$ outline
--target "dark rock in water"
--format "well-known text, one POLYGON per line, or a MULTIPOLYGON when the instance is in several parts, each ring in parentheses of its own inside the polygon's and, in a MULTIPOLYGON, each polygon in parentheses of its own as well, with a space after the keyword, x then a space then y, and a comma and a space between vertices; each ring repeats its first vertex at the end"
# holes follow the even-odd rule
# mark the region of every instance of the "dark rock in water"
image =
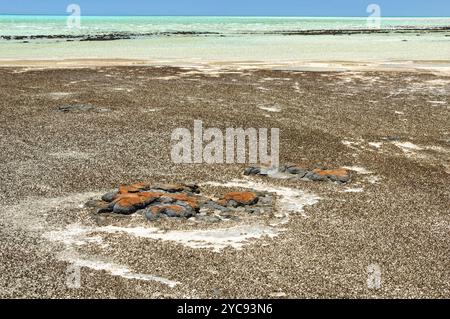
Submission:
MULTIPOLYGON (((209 36, 226 37, 228 34, 216 32, 200 31, 184 31, 130 32, 119 32, 87 34, 63 34, 41 35, 37 34, 33 35, 0 35, 0 39, 5 40, 22 40, 26 39, 35 40, 39 39, 76 41, 112 41, 116 40, 140 38, 179 36, 209 36)), ((446 26, 434 26, 425 28, 421 28, 412 26, 404 26, 404 27, 389 29, 358 28, 348 29, 343 29, 297 30, 279 30, 267 31, 262 34, 267 35, 303 36, 326 35, 343 35, 366 34, 400 34, 437 33, 444 34, 444 32, 449 31, 450 27, 446 26)), ((240 36, 243 32, 238 32, 240 36)), ((447 33, 445 36, 449 36, 447 33)))

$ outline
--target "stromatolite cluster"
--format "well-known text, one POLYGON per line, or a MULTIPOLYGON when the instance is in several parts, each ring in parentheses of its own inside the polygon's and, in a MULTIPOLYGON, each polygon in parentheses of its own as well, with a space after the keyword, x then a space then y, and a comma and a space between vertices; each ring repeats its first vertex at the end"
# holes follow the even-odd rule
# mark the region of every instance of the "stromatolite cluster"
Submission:
POLYGON ((340 183, 348 183, 351 179, 351 174, 349 170, 342 168, 332 169, 316 168, 312 169, 302 166, 304 165, 290 164, 286 164, 276 168, 272 168, 260 166, 252 166, 245 169, 244 174, 248 176, 253 175, 265 176, 277 178, 292 178, 301 180, 318 181, 330 181, 340 183))
POLYGON ((270 205, 272 201, 271 195, 264 193, 251 191, 241 192, 230 192, 223 195, 218 200, 202 195, 198 186, 194 184, 169 184, 155 185, 144 183, 138 183, 134 184, 121 186, 115 191, 105 194, 98 200, 90 200, 85 206, 95 209, 96 214, 111 214, 130 215, 139 212, 143 213, 149 221, 153 221, 162 218, 174 218, 187 219, 193 217, 207 220, 220 219, 220 216, 228 216, 234 212, 241 211, 254 214, 262 211, 270 205))

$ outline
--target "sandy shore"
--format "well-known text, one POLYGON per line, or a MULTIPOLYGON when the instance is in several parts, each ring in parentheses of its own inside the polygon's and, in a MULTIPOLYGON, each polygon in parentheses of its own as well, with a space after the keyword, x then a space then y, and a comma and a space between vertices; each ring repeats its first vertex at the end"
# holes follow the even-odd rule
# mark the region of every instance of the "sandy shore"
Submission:
POLYGON ((315 61, 301 60, 275 61, 266 60, 256 61, 244 61, 222 60, 205 59, 201 60, 197 59, 182 59, 184 60, 171 59, 167 61, 161 60, 135 59, 100 59, 87 58, 83 59, 49 59, 45 60, 15 59, 0 59, 0 67, 10 67, 34 69, 42 68, 46 69, 71 68, 103 67, 120 66, 148 66, 155 67, 168 66, 173 67, 198 69, 204 72, 219 72, 224 69, 231 70, 277 70, 316 72, 345 72, 356 71, 389 72, 430 73, 443 76, 450 76, 450 60, 413 60, 409 61, 401 60, 379 60, 345 61, 319 60, 315 61))
POLYGON ((156 67, 145 61, 72 61, 58 62, 2 61, 0 99, 1 113, 0 172, 3 180, 0 186, 0 297, 141 297, 145 298, 198 297, 287 297, 412 298, 450 298, 449 261, 450 117, 450 80, 446 75, 449 67, 419 62, 385 72, 364 65, 335 63, 248 67, 243 64, 232 67, 211 63, 194 67, 156 67), (92 214, 82 205, 89 199, 123 184, 137 181, 164 182, 189 181, 198 183, 207 191, 262 187, 278 194, 281 206, 294 202, 301 206, 275 225, 263 218, 251 227, 244 221, 223 222, 216 225, 195 225, 188 221, 151 224, 139 218, 103 218, 92 214), (280 128, 281 161, 331 167, 346 167, 354 172, 352 180, 347 186, 324 182, 291 181, 242 176, 245 165, 174 165, 170 158, 172 129, 181 127, 192 128, 195 119, 203 121, 205 126, 223 129, 230 127, 280 128), (369 265, 380 266, 382 284, 379 290, 368 289, 369 265), (67 271, 74 263, 81 268, 81 286, 75 289, 67 285, 67 271), (61 106, 88 106, 61 113, 61 106), (200 231, 213 231, 197 239, 192 236, 200 231), (195 240, 210 244, 200 248, 195 240), (220 236, 229 240, 216 244, 220 236))

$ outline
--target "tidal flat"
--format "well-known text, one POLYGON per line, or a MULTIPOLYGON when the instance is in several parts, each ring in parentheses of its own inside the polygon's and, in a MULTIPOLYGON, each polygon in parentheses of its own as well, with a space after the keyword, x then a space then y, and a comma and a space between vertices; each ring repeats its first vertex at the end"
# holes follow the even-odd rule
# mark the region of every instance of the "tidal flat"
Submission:
POLYGON ((154 66, 106 65, 82 67, 0 67, 0 171, 2 178, 0 185, 0 297, 67 298, 71 297, 104 298, 278 298, 365 298, 448 298, 450 294, 448 266, 450 218, 450 77, 432 71, 320 70, 253 68, 220 66, 213 68, 154 66), (278 128, 280 132, 280 163, 294 163, 308 167, 341 168, 351 171, 351 180, 345 183, 243 175, 246 164, 175 164, 171 158, 171 132, 178 128, 193 128, 194 120, 201 120, 206 128, 278 128), (86 202, 118 187, 138 182, 159 183, 195 183, 206 193, 216 196, 228 191, 256 190, 273 194, 273 213, 248 216, 239 211, 236 218, 221 218, 216 222, 189 220, 166 220, 150 222, 141 216, 104 216, 92 212, 85 206, 86 202), (381 272, 381 287, 372 290, 368 285, 368 270, 376 264, 381 272), (80 269, 80 283, 75 287, 68 285, 68 270, 75 266, 80 269))

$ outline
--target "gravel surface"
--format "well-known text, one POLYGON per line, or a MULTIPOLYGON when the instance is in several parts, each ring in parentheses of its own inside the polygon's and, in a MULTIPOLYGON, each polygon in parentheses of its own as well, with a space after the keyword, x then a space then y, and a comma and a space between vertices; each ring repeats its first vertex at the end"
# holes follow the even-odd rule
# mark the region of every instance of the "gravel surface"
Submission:
POLYGON ((114 67, 59 69, 0 68, 0 175, 0 297, 172 298, 177 297, 232 298, 237 297, 344 298, 449 298, 450 216, 450 78, 433 74, 400 72, 307 72, 260 70, 202 70, 183 68, 134 66, 114 67), (188 246, 175 241, 124 232, 102 231, 99 226, 159 228, 177 236, 176 231, 196 231, 246 226, 247 221, 225 221, 216 225, 192 225, 190 221, 149 223, 141 216, 121 218, 95 216, 81 205, 88 200, 124 184, 136 182, 196 182, 213 195, 229 187, 219 185, 234 180, 263 184, 274 189, 300 191, 316 196, 317 200, 306 203, 301 214, 290 214, 279 226, 270 225, 275 217, 252 217, 252 223, 259 222, 266 235, 244 241, 240 250, 232 246, 218 250, 188 246), (328 182, 295 181, 242 175, 245 165, 174 164, 171 160, 171 132, 178 127, 193 130, 194 120, 202 120, 205 128, 280 128, 280 163, 301 163, 332 168, 347 167, 353 171, 351 182, 341 185, 328 182), (381 271, 381 288, 370 289, 368 267, 381 271), (80 266, 80 288, 68 285, 71 264, 80 266))

